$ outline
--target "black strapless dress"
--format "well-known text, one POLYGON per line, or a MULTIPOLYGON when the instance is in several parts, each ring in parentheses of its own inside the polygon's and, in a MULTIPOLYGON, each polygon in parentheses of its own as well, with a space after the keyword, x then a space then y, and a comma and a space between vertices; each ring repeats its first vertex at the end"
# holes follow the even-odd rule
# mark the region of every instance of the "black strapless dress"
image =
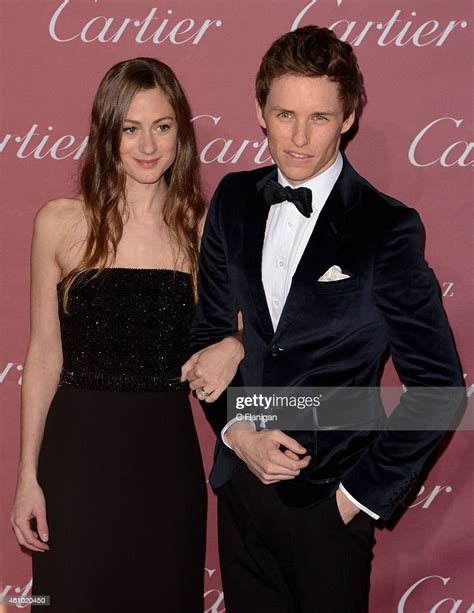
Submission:
MULTIPOLYGON (((186 357, 187 336, 194 306, 189 274, 167 270, 111 268, 94 278, 91 270, 73 284, 70 294, 69 315, 59 310, 64 361, 60 384, 49 409, 39 458, 38 479, 45 494, 50 550, 44 553, 33 552, 33 595, 50 595, 49 613, 109 612, 203 613, 206 504, 207 498, 205 478, 186 385, 179 382, 180 368, 186 357)), ((44 613, 44 607, 32 609, 44 613)))

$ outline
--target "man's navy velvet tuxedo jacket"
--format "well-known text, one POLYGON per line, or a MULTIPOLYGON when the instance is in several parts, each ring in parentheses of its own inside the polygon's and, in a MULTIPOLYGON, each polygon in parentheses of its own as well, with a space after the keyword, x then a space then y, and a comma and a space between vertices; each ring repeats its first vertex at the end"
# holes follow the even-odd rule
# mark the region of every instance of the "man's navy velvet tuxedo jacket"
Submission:
MULTIPOLYGON (((364 409, 373 421, 367 430, 318 430, 302 441, 313 459, 305 474, 310 479, 279 482, 277 490, 288 505, 305 506, 333 494, 340 481, 358 501, 387 520, 414 483, 423 464, 462 405, 462 375, 435 276, 424 260, 422 249, 422 226, 417 212, 382 194, 356 173, 344 157, 344 167, 322 211, 297 269, 277 328, 274 332, 261 279, 262 249, 269 208, 262 199, 262 187, 266 181, 277 178, 276 166, 229 174, 220 183, 211 202, 200 250, 199 299, 190 337, 190 350, 194 352, 235 333, 237 311, 242 311, 244 324, 243 339, 245 355, 233 384, 252 386, 377 386, 388 349, 400 378, 408 389, 384 428, 372 428, 386 421, 380 403, 364 409), (324 283, 317 280, 334 264, 351 278, 324 283), (410 425, 429 406, 428 431, 411 431, 410 425), (446 395, 439 388, 458 386, 458 392, 446 395)), ((201 403, 218 438, 210 481, 214 489, 224 485, 241 460, 221 442, 220 431, 227 421, 225 394, 215 403, 201 403)), ((360 421, 361 407, 354 407, 354 422, 360 421)))

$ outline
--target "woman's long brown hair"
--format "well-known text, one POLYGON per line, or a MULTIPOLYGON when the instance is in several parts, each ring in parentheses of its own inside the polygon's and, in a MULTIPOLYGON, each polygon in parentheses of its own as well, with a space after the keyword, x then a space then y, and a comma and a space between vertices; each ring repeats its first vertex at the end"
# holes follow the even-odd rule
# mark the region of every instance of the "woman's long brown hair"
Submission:
POLYGON ((122 136, 124 119, 131 101, 137 92, 158 87, 164 92, 176 115, 177 127, 177 151, 175 160, 164 176, 168 188, 163 208, 164 221, 176 246, 175 265, 182 256, 189 266, 192 277, 194 296, 196 292, 200 226, 205 212, 205 203, 201 190, 196 142, 191 120, 190 108, 184 92, 173 71, 165 64, 153 58, 137 58, 117 63, 107 72, 99 86, 94 100, 91 114, 89 138, 80 180, 87 226, 86 246, 82 260, 65 277, 62 284, 62 307, 67 312, 68 293, 75 279, 88 270, 97 269, 96 277, 115 258, 118 245, 123 233, 123 222, 119 205, 126 202, 126 175, 121 162, 119 149, 122 136))

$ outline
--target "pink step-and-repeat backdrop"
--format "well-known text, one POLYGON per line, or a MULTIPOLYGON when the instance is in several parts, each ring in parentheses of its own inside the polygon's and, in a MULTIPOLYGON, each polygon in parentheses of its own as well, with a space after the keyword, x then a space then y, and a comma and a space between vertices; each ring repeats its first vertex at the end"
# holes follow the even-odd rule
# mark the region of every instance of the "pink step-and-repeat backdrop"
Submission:
MULTIPOLYGON (((437 275, 466 376, 467 392, 471 392, 474 366, 471 355, 472 275, 471 173, 474 160, 472 137, 472 2, 465 0, 140 0, 0 0, 1 84, 0 154, 3 180, 0 196, 1 304, 0 389, 0 595, 31 595, 31 567, 29 554, 19 549, 9 524, 19 446, 19 404, 22 368, 28 337, 29 250, 33 217, 40 205, 53 197, 75 194, 78 170, 86 141, 88 116, 95 89, 108 67, 121 60, 139 56, 154 56, 172 65, 183 84, 191 101, 207 195, 226 172, 252 168, 270 161, 265 139, 255 119, 253 85, 260 58, 273 40, 283 32, 311 23, 329 27, 354 46, 364 74, 368 97, 359 132, 346 151, 358 171, 383 191, 418 209, 426 227, 426 256, 437 275)), ((371 613, 473 613, 472 527, 473 503, 471 432, 457 432, 442 451, 439 461, 429 473, 420 491, 396 525, 378 530, 371 590, 371 613)), ((215 497, 209 489, 210 504, 206 574, 205 611, 215 613, 225 612, 217 555, 215 497)), ((205 463, 209 471, 214 440, 198 406, 194 406, 205 463)), ((384 377, 387 384, 400 384, 390 365, 384 377)), ((136 585, 137 593, 154 586, 136 585)))

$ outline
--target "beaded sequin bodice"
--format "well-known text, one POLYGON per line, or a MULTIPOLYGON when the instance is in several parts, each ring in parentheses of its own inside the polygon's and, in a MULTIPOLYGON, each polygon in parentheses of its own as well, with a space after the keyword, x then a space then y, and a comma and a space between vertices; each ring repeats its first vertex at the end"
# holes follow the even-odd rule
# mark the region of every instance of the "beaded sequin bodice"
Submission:
MULTIPOLYGON (((69 294, 68 313, 63 312, 60 299, 59 313, 63 356, 62 383, 107 390, 130 391, 151 391, 183 388, 179 381, 181 367, 187 358, 187 337, 194 309, 194 304, 190 274, 163 269, 108 268, 94 279, 95 270, 89 271, 73 283, 69 294)), ((58 293, 61 298, 61 282, 58 286, 58 293)))

